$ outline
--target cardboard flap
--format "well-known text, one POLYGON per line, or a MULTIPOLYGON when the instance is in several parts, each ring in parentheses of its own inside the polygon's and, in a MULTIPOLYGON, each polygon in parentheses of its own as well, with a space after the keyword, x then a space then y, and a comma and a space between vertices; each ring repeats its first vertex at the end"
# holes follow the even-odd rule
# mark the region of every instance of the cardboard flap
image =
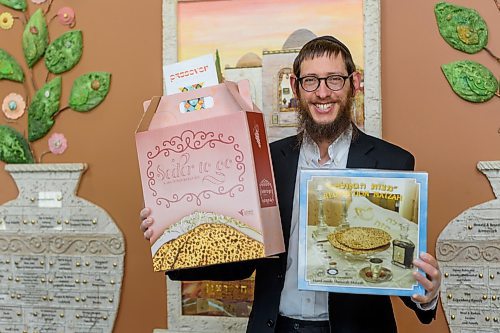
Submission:
POLYGON ((251 99, 250 92, 250 85, 248 80, 242 80, 237 83, 230 81, 225 81, 224 83, 229 91, 233 97, 239 104, 242 110, 247 111, 253 111, 253 103, 251 99))
POLYGON ((250 84, 249 80, 242 80, 238 81, 238 89, 240 94, 245 101, 250 107, 250 109, 252 109, 254 105, 254 104, 251 97, 250 88, 250 84))
POLYGON ((154 97, 150 100, 144 102, 143 104, 144 112, 138 125, 135 132, 137 133, 145 131, 149 129, 149 126, 154 115, 156 111, 156 109, 160 101, 161 97, 157 96, 155 97, 154 97))
POLYGON ((182 124, 187 122, 207 119, 213 117, 244 111, 253 111, 252 103, 248 104, 249 96, 249 83, 242 83, 242 90, 246 92, 246 96, 242 97, 239 92, 237 83, 232 82, 226 82, 226 83, 215 86, 198 89, 192 91, 166 96, 162 96, 157 104, 151 103, 148 109, 155 107, 156 112, 150 120, 149 129, 154 129, 164 127, 168 125, 182 124), (208 98, 212 98, 213 104, 205 109, 198 110, 191 112, 181 112, 182 105, 188 101, 200 98, 208 98))

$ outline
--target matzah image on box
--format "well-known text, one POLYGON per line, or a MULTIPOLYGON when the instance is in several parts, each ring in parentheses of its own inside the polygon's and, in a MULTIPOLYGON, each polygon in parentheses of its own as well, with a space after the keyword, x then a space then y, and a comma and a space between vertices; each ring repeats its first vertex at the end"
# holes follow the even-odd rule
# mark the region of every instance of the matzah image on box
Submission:
POLYGON ((262 234, 233 218, 217 214, 201 212, 196 212, 184 218, 165 230, 162 236, 152 245, 153 257, 153 263, 155 271, 204 266, 227 262, 241 261, 265 257, 262 234))

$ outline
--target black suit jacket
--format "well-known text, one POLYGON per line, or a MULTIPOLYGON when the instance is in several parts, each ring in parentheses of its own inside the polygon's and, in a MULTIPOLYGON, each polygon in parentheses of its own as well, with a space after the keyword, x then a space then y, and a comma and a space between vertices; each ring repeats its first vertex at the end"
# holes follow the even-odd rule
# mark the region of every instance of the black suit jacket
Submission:
MULTIPOLYGON (((191 269, 167 273, 173 280, 234 280, 248 277, 255 269, 255 293, 253 306, 247 329, 248 333, 273 333, 279 312, 279 307, 281 292, 283 288, 287 259, 287 252, 280 254, 277 258, 269 258, 244 262, 219 265, 198 269, 191 269)), ((397 330, 390 297, 384 296, 330 293, 328 298, 331 333, 397 332, 397 330)), ((294 189, 300 149, 297 136, 292 136, 270 144, 285 245, 287 251, 290 234, 294 189)), ((354 128, 353 137, 349 151, 347 168, 367 168, 401 170, 412 170, 414 166, 414 157, 408 152, 387 142, 365 134, 354 128)), ((427 311, 419 310, 409 297, 400 297, 409 308, 414 310, 421 322, 430 323, 435 316, 435 310, 427 311)))

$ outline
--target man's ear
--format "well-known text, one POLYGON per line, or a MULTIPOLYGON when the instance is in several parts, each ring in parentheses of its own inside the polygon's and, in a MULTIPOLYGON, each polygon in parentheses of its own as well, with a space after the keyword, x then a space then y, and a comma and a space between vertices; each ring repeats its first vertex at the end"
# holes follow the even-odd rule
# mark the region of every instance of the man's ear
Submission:
POLYGON ((352 76, 353 83, 354 87, 353 95, 359 90, 360 90, 361 85, 361 81, 362 77, 360 72, 356 71, 355 71, 352 76))
POLYGON ((290 77, 290 84, 292 88, 293 93, 295 98, 299 99, 299 95, 297 89, 298 85, 298 81, 297 77, 293 74, 291 74, 290 77))

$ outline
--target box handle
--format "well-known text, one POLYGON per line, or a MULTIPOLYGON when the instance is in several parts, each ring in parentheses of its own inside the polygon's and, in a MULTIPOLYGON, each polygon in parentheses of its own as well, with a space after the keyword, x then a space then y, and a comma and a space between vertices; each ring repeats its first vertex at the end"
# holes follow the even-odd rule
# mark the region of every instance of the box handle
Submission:
POLYGON ((253 104, 249 95, 249 84, 248 80, 242 80, 237 83, 230 81, 223 81, 228 90, 231 94, 242 110, 247 111, 253 111, 253 104), (245 96, 242 95, 237 87, 241 87, 242 92, 245 96), (245 92, 246 89, 246 94, 245 92))

